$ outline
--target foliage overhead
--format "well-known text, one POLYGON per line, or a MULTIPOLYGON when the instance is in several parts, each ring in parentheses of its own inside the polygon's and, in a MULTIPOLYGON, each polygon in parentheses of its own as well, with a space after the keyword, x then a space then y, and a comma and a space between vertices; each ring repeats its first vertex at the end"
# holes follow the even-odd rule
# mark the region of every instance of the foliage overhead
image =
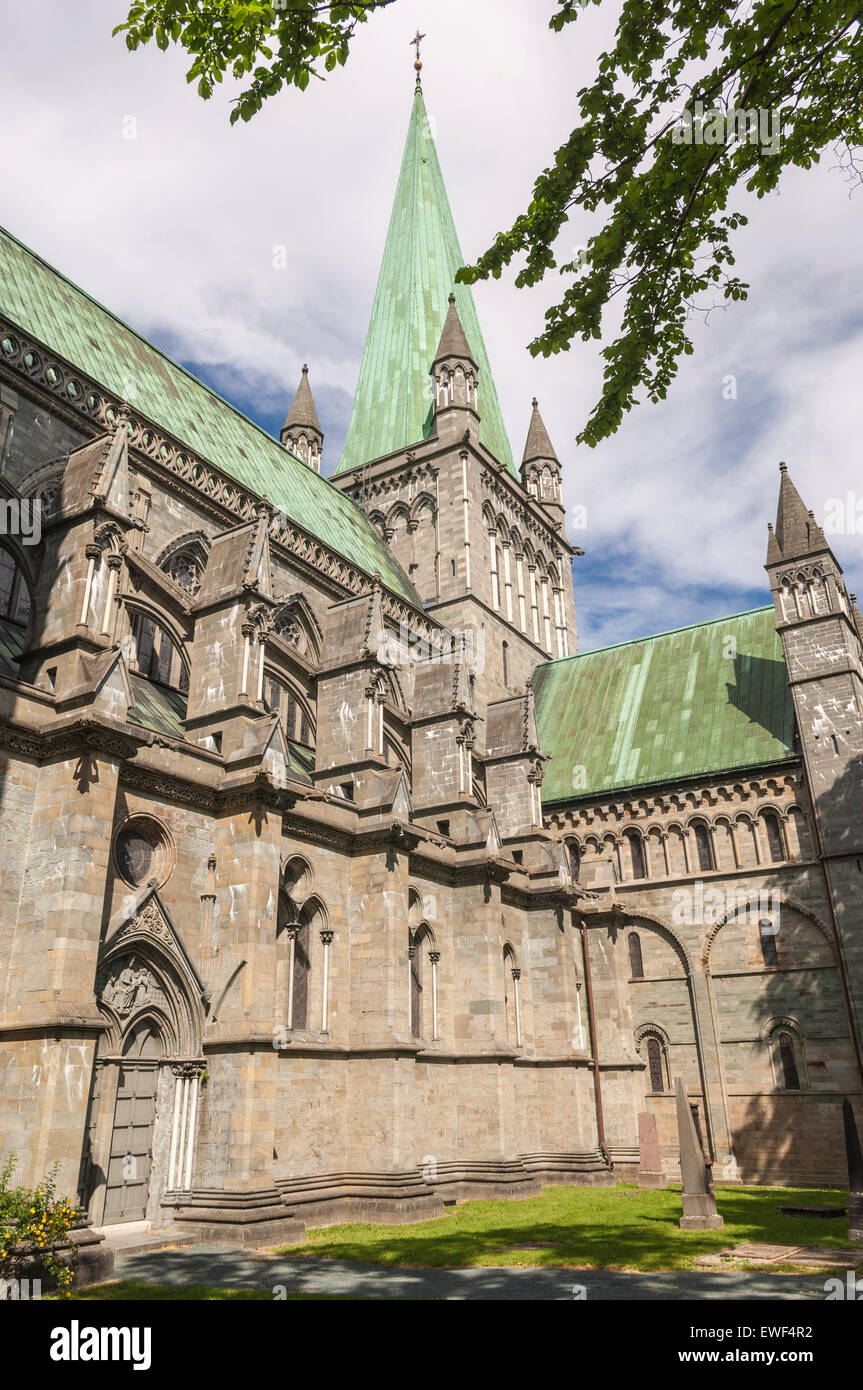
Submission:
MULTIPOLYGON (((601 340, 609 305, 617 334, 602 350, 605 366, 602 393, 578 438, 591 446, 614 433, 643 390, 652 402, 665 398, 682 356, 693 352, 688 320, 724 301, 746 299, 749 287, 734 272, 733 235, 748 219, 728 203, 745 190, 760 197, 775 190, 787 167, 809 168, 831 149, 850 182, 856 184, 863 111, 863 2, 852 0, 623 0, 613 46, 599 56, 594 83, 578 91, 579 122, 535 183, 529 206, 459 278, 469 283, 494 277, 516 261, 515 285, 532 287, 553 271, 564 280, 563 295, 546 311, 544 328, 529 346, 533 356, 565 351, 576 337, 601 340), (582 246, 560 258, 559 240, 574 210, 593 215, 599 224, 582 246)), ((207 98, 226 72, 245 84, 233 106, 230 120, 249 120, 285 83, 300 88, 345 63, 356 28, 395 0, 333 5, 309 0, 241 4, 223 0, 134 0, 122 30, 131 49, 154 39, 161 49, 178 43, 194 57, 187 76, 207 98)), ((597 0, 557 0, 549 26, 559 34, 597 0)))

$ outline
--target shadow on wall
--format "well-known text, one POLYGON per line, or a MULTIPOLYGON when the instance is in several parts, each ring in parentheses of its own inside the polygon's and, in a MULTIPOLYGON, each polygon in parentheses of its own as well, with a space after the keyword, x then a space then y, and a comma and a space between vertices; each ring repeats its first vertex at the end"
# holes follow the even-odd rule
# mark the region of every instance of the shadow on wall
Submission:
MULTIPOLYGON (((824 900, 821 870, 811 869, 807 886, 818 906, 817 915, 793 897, 762 917, 746 911, 721 926, 710 945, 710 964, 736 1156, 743 1182, 793 1181, 845 1185, 847 1181, 842 1113, 843 1097, 851 1099, 859 1127, 863 1121, 860 1072, 850 1028, 833 925, 824 900)), ((861 768, 859 759, 820 802, 821 819, 837 825, 832 847, 851 851, 859 823, 861 768)), ((863 898, 863 856, 843 862, 841 891, 858 928, 851 934, 859 940, 859 905, 863 898)), ((863 943, 844 952, 848 974, 859 981, 858 994, 863 993, 863 943)))

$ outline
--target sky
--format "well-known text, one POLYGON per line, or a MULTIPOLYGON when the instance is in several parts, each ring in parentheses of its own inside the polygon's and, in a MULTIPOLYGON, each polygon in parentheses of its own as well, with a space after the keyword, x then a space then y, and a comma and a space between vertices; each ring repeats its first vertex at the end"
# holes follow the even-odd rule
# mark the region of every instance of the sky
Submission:
MULTIPOLYGON (((206 104, 185 81, 186 55, 177 50, 130 52, 110 30, 126 16, 125 0, 0 0, 0 88, 4 95, 0 224, 276 435, 306 361, 324 432, 324 472, 332 472, 341 454, 407 128, 414 80, 412 34, 423 30, 423 90, 464 255, 476 258, 528 203, 533 180, 576 122, 576 90, 589 81, 614 29, 615 5, 607 0, 557 36, 546 27, 553 0, 399 0, 358 32, 347 67, 302 93, 285 90, 246 125, 229 126, 230 83, 206 104)), ((853 193, 829 156, 813 171, 791 171, 776 194, 759 202, 743 194, 732 203, 751 218, 736 240, 737 273, 751 284, 750 300, 693 322, 694 356, 685 360, 666 401, 631 411, 615 436, 592 450, 574 443, 599 393, 601 343, 577 343, 555 359, 531 358, 526 349, 563 286, 557 273, 532 290, 515 289, 512 274, 474 288, 478 310, 514 453, 520 459, 535 395, 563 466, 568 538, 587 552, 574 565, 579 647, 589 649, 769 603, 764 563, 767 524, 775 515, 781 459, 819 522, 830 519, 830 538, 851 590, 863 589, 861 440, 863 436, 863 191, 853 193)), ((584 244, 588 225, 574 220, 560 243, 584 244)))

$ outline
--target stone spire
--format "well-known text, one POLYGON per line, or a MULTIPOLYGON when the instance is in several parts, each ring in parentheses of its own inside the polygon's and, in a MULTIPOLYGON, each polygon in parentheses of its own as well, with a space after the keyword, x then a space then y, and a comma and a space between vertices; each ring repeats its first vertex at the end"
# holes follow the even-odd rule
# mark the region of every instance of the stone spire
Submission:
POLYGON ((455 308, 479 376, 479 441, 512 472, 516 471, 470 287, 456 283, 456 273, 464 263, 420 87, 413 93, 413 105, 379 278, 343 455, 336 470, 336 475, 420 442, 431 434, 433 426, 428 378, 448 315, 447 296, 454 287, 455 308))
POLYGON ((280 434, 281 442, 316 472, 320 472, 321 450, 324 436, 320 426, 308 377, 308 366, 304 363, 300 381, 288 414, 280 434))
POLYGON ((781 476, 780 489, 775 530, 771 532, 768 544, 767 565, 783 560, 803 558, 829 549, 822 530, 815 521, 813 513, 806 508, 787 471, 787 465, 783 462, 779 464, 781 476))

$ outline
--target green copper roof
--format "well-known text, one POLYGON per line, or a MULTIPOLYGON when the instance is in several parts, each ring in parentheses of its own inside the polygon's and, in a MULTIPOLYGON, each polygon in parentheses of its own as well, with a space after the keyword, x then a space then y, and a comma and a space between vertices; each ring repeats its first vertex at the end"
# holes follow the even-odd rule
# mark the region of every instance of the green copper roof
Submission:
POLYGON ((274 506, 369 574, 379 571, 384 583, 412 602, 419 603, 401 569, 363 513, 346 495, 295 457, 269 435, 6 232, 0 229, 0 313, 63 359, 130 404, 138 412, 260 496, 265 495, 274 506))
POLYGON ((541 794, 545 803, 579 799, 599 792, 658 783, 778 762, 793 756, 794 718, 786 667, 772 606, 539 665, 533 676, 540 747, 553 756, 546 768, 541 794))
POLYGON ((134 703, 134 713, 129 714, 129 722, 154 732, 185 741, 186 736, 182 721, 186 718, 187 699, 181 692, 157 684, 131 671, 129 677, 134 703))
POLYGON ((420 89, 417 85, 402 164, 344 451, 336 472, 342 472, 419 441, 431 434, 430 372, 448 308, 448 295, 454 291, 457 309, 479 371, 478 403, 481 441, 497 459, 514 471, 513 459, 470 287, 455 284, 455 273, 464 263, 420 89))

